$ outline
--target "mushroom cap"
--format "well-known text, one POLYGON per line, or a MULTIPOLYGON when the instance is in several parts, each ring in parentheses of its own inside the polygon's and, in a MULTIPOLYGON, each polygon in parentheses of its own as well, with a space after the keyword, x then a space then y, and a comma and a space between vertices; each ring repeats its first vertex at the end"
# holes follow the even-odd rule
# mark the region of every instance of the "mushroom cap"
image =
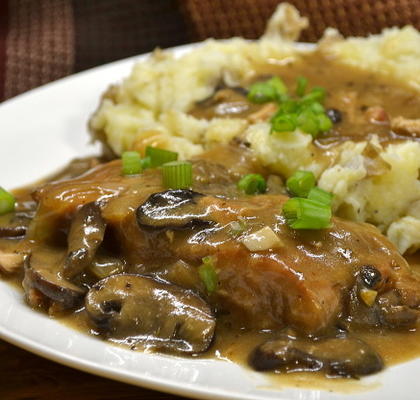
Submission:
POLYGON ((250 357, 250 362, 251 366, 260 371, 267 370, 278 370, 290 372, 303 371, 316 371, 323 370, 331 376, 358 377, 375 373, 383 369, 383 362, 380 356, 366 343, 358 339, 341 336, 329 338, 317 339, 302 339, 288 335, 284 335, 278 339, 266 342, 257 347, 250 357))
POLYGON ((68 237, 68 254, 64 264, 64 268, 63 273, 66 278, 72 278, 83 271, 85 268, 91 264, 98 249, 104 239, 106 224, 102 216, 99 204, 95 202, 91 202, 84 205, 78 210, 73 219, 68 237))
POLYGON ((196 353, 206 351, 211 343, 214 335, 216 320, 208 304, 199 296, 193 292, 147 276, 131 274, 120 274, 111 276, 100 281, 91 288, 87 294, 85 301, 86 311, 92 322, 101 333, 110 338, 127 340, 144 343, 155 348, 177 352, 196 353))
POLYGON ((62 258, 58 252, 38 251, 25 258, 25 274, 23 283, 26 293, 29 293, 30 289, 36 289, 48 299, 61 305, 63 309, 71 309, 79 306, 82 302, 85 293, 85 289, 79 287, 63 278, 60 272, 62 258))
POLYGON ((197 227, 207 227, 214 223, 207 219, 209 211, 207 208, 200 205, 199 201, 204 195, 191 190, 181 189, 179 190, 169 190, 153 194, 141 205, 137 208, 136 213, 137 222, 140 228, 151 230, 173 229, 171 230, 187 229, 197 227))

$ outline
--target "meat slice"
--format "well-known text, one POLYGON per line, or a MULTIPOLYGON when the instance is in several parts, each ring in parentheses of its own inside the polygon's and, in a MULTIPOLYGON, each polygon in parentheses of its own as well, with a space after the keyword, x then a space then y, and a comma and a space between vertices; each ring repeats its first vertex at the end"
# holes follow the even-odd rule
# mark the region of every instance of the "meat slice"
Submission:
MULTIPOLYGON (((135 214, 128 215, 121 226, 120 236, 127 258, 133 263, 146 264, 169 258, 181 259, 189 263, 200 264, 203 257, 213 257, 218 275, 218 290, 211 297, 214 305, 220 310, 231 313, 233 317, 246 326, 262 329, 289 325, 307 333, 317 332, 333 325, 346 310, 349 291, 354 285, 357 274, 363 266, 374 265, 380 273, 384 283, 378 292, 383 293, 395 288, 410 297, 412 307, 420 304, 420 280, 412 276, 407 263, 388 240, 372 225, 355 223, 336 218, 331 228, 317 231, 295 231, 287 226, 281 212, 282 206, 288 197, 279 195, 262 195, 230 200, 209 196, 194 196, 195 215, 201 215, 204 221, 213 221, 213 225, 204 224, 184 225, 184 231, 172 225, 167 229, 174 229, 171 235, 162 231, 162 219, 157 230, 144 229, 137 223, 135 214), (282 246, 257 252, 249 251, 242 239, 265 226, 270 227, 278 236, 282 246), (236 221, 242 221, 246 228, 239 236, 233 233, 231 227, 236 221)), ((171 213, 175 213, 175 207, 172 203, 171 213)), ((184 202, 180 210, 181 215, 185 207, 184 202)))
MULTIPOLYGON (((119 161, 99 167, 85 176, 70 181, 48 185, 36 193, 40 206, 35 222, 40 218, 46 226, 51 226, 49 218, 59 215, 64 220, 84 203, 95 201, 101 204, 103 220, 113 232, 123 257, 131 267, 144 273, 153 273, 180 260, 198 268, 204 257, 211 257, 216 269, 218 280, 217 290, 209 295, 209 301, 218 311, 231 314, 233 320, 242 326, 261 329, 291 326, 302 332, 313 333, 327 329, 349 313, 350 294, 354 287, 359 271, 366 266, 373 266, 380 272, 383 284, 377 289, 378 301, 388 301, 387 293, 393 291, 399 295, 390 297, 394 301, 413 309, 420 307, 420 279, 412 274, 407 263, 394 247, 375 227, 334 218, 332 228, 315 231, 298 231, 290 229, 282 216, 282 206, 288 197, 281 195, 244 196, 234 190, 235 180, 224 168, 212 169, 219 172, 205 186, 203 177, 196 177, 191 193, 169 193, 162 188, 160 170, 154 169, 133 177, 122 177, 119 161), (279 238, 280 247, 252 252, 243 244, 244 238, 268 226, 279 238), (156 204, 164 211, 164 220, 154 210, 156 204), (153 218, 159 220, 154 230, 153 218), (142 219, 139 211, 148 213, 142 219)), ((198 171, 207 171, 201 163, 198 171)))

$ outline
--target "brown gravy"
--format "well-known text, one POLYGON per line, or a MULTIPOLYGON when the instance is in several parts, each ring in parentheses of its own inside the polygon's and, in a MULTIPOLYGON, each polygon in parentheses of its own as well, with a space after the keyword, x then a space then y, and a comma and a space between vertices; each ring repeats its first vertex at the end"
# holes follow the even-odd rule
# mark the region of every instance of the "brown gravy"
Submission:
MULTIPOLYGON (((401 116, 408 118, 418 118, 420 107, 420 97, 407 88, 402 88, 395 83, 386 81, 379 77, 319 59, 320 55, 315 53, 306 56, 301 60, 285 65, 276 65, 260 66, 260 76, 279 75, 292 91, 298 76, 305 76, 312 86, 322 86, 327 89, 328 94, 325 106, 343 110, 343 119, 327 134, 317 140, 317 145, 321 148, 347 139, 360 140, 373 133, 379 136, 383 142, 387 142, 405 139, 395 134, 390 128, 389 124, 370 120, 365 112, 371 107, 382 107, 390 117, 401 116)), ((201 357, 225 359, 244 365, 248 365, 248 353, 258 344, 275 337, 272 332, 233 329, 223 317, 218 320, 216 339, 209 351, 201 357)), ((414 330, 409 332, 367 330, 356 333, 374 348, 383 358, 387 366, 419 357, 420 353, 420 330, 414 330)), ((240 91, 225 92, 215 103, 212 99, 204 100, 191 111, 192 115, 202 118, 210 118, 216 115, 224 117, 244 117, 258 110, 260 106, 249 103, 240 91), (221 101, 225 106, 217 108, 221 101)), ((337 380, 329 380, 320 374, 308 373, 279 374, 270 374, 282 385, 325 388, 345 391, 350 388, 344 380, 337 384, 337 380)), ((61 317, 61 321, 76 329, 89 334, 94 333, 87 322, 86 313, 82 309, 77 312, 61 317)), ((74 168, 57 175, 55 179, 73 177, 96 164, 97 159, 73 164, 74 168)), ((29 201, 33 186, 15 192, 20 202, 29 201)), ((10 250, 22 245, 10 240, 0 239, 0 250, 10 250)), ((409 258, 410 266, 420 274, 420 254, 409 258)), ((22 277, 18 274, 7 278, 9 282, 21 288, 22 277)))
MULTIPOLYGON (((232 328, 228 319, 223 317, 219 317, 215 339, 214 343, 206 353, 197 357, 204 358, 212 358, 234 362, 248 368, 248 353, 259 344, 276 337, 275 333, 268 331, 257 331, 232 328)), ((358 336, 374 348, 382 357, 386 366, 408 361, 420 356, 420 330, 402 331, 383 331, 379 330, 363 330, 356 332, 358 336)), ((274 389, 286 386, 290 387, 313 388, 351 393, 375 389, 375 384, 368 385, 351 379, 330 379, 321 373, 303 372, 288 374, 272 372, 264 372, 268 379, 266 389, 274 389)), ((90 326, 84 308, 73 313, 60 316, 58 320, 74 329, 87 334, 98 335, 90 326)), ((2 278, 22 292, 22 270, 14 275, 2 275, 2 278)), ((15 240, 5 239, 0 239, 0 250, 11 251, 26 245, 15 240)), ((415 272, 420 274, 420 253, 408 257, 409 264, 415 272)), ((26 200, 34 187, 30 187, 17 190, 15 194, 22 200, 26 200)), ((109 341, 115 345, 121 345, 127 348, 127 342, 109 341)), ((151 351, 146 347, 138 347, 134 350, 143 351, 151 351)))
MULTIPOLYGON (((265 80, 272 76, 279 76, 285 83, 290 93, 294 93, 297 78, 302 76, 308 79, 308 89, 318 86, 324 87, 327 91, 327 96, 324 104, 326 109, 333 108, 341 111, 342 120, 334 125, 333 129, 319 137, 314 143, 323 148, 345 140, 363 140, 371 134, 377 135, 382 142, 393 142, 407 138, 392 131, 388 120, 375 120, 375 113, 383 109, 389 119, 399 116, 411 119, 419 118, 420 102, 420 96, 411 89, 388 79, 325 59, 318 52, 314 52, 297 59, 289 59, 284 63, 274 63, 259 66, 256 80, 265 80)), ((215 95, 198 103, 190 112, 195 117, 207 119, 214 117, 224 118, 245 118, 266 105, 251 104, 238 89, 229 90, 225 88, 216 92, 215 95)))

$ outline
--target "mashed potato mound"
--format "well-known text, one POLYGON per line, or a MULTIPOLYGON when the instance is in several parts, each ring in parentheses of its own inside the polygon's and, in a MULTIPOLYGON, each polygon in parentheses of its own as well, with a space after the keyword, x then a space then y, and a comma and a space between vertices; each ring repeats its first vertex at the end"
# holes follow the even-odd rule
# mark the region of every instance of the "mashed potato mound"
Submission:
MULTIPOLYGON (((189 158, 200 153, 213 143, 227 143, 237 136, 248 141, 260 163, 273 172, 287 177, 299 169, 312 170, 318 178, 319 187, 334 193, 334 207, 337 214, 353 220, 373 223, 386 233, 402 253, 420 249, 420 185, 418 178, 420 167, 420 142, 409 140, 385 146, 374 136, 368 140, 356 142, 347 141, 335 147, 335 158, 314 157, 314 146, 311 136, 298 130, 280 135, 270 135, 270 124, 266 122, 254 122, 244 118, 215 118, 208 120, 196 118, 187 113, 195 103, 212 95, 216 86, 222 82, 229 86, 241 86, 252 80, 258 68, 269 60, 284 62, 297 59, 309 50, 296 46, 293 42, 307 23, 306 18, 301 18, 295 8, 283 3, 270 21, 267 32, 259 41, 253 42, 238 38, 225 41, 209 40, 179 58, 170 51, 156 51, 146 60, 135 65, 130 76, 105 94, 98 109, 90 121, 91 130, 105 141, 117 155, 132 149, 142 152, 148 144, 177 151, 181 158, 189 158), (366 150, 374 148, 377 155, 375 162, 385 167, 379 173, 371 173, 366 150)), ((335 30, 327 30, 317 49, 337 62, 387 77, 420 93, 420 34, 413 27, 387 29, 381 34, 368 37, 343 39, 335 30)))

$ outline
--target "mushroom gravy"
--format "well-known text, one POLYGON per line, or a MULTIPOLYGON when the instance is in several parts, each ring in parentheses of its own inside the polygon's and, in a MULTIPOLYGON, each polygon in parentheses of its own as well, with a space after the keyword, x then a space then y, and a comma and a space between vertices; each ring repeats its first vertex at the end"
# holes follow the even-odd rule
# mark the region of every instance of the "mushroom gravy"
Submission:
MULTIPOLYGON (((357 377, 378 371, 387 365, 418 356, 420 352, 418 325, 420 286, 419 269, 416 258, 410 259, 412 270, 386 239, 373 226, 335 219, 331 230, 298 232, 289 229, 281 215, 281 204, 287 199, 281 180, 269 185, 267 195, 246 196, 238 192, 236 182, 240 175, 257 171, 267 175, 257 164, 245 146, 216 147, 194 161, 194 190, 163 190, 159 170, 150 170, 139 176, 122 177, 120 160, 101 164, 95 160, 86 161, 85 171, 69 169, 46 184, 15 192, 18 200, 16 214, 0 217, 0 251, 7 254, 26 253, 24 279, 25 297, 32 307, 45 310, 81 330, 136 350, 157 350, 171 353, 227 359, 250 365, 257 370, 294 371, 321 371, 319 375, 357 377), (269 225, 281 240, 280 247, 260 252, 251 252, 242 245, 243 236, 269 225), (218 287, 215 293, 207 293, 196 270, 204 256, 213 256, 218 274, 218 287), (376 303, 369 307, 360 300, 359 293, 365 287, 378 292, 376 303), (231 222, 245 222, 240 229, 231 222)), ((15 262, 18 282, 22 281, 20 262, 15 262)), ((303 376, 298 374, 291 384, 299 383, 303 376)))
MULTIPOLYGON (((381 143, 389 143, 404 140, 408 137, 415 140, 420 138, 420 127, 414 132, 406 129, 404 123, 400 124, 392 119, 399 117, 408 120, 419 118, 420 102, 420 97, 413 89, 405 87, 389 78, 380 77, 374 74, 343 65, 330 59, 326 60, 320 52, 314 51, 298 59, 291 57, 281 61, 276 60, 258 67, 258 73, 253 81, 265 80, 273 76, 280 76, 290 90, 293 91, 296 85, 296 79, 301 76, 306 77, 313 87, 321 86, 328 90, 325 105, 334 124, 333 129, 319 137, 315 142, 322 151, 329 147, 346 140, 364 140, 372 134, 377 135, 381 143)), ((246 118, 252 122, 270 119, 277 109, 274 103, 256 104, 247 100, 247 89, 239 87, 230 88, 222 84, 217 86, 212 96, 199 102, 190 110, 190 114, 198 118, 210 119, 214 117, 223 118, 246 118)))
MULTIPOLYGON (((122 176, 121 161, 104 157, 76 160, 67 168, 49 179, 16 192, 16 212, 0 217, 0 272, 23 287, 26 300, 31 307, 44 311, 80 330, 134 350, 159 351, 178 355, 227 359, 247 365, 259 371, 275 371, 280 376, 295 376, 289 383, 303 385, 303 379, 315 385, 312 376, 357 378, 380 371, 385 366, 417 357, 420 353, 420 263, 417 256, 405 259, 374 226, 335 218, 330 229, 312 230, 291 230, 282 214, 282 206, 289 198, 281 176, 272 175, 258 164, 246 144, 237 139, 227 146, 216 145, 192 160, 193 184, 190 189, 168 190, 163 187, 160 169, 148 169, 138 175, 122 176), (267 193, 255 196, 246 195, 238 189, 237 180, 249 173, 261 173, 267 181, 267 193), (254 249, 246 246, 247 240, 266 228, 276 238, 267 249, 254 249), (205 259, 213 265, 217 279, 216 289, 208 290, 199 271, 205 259)), ((279 74, 291 89, 297 77, 304 76, 315 86, 323 85, 329 93, 325 105, 328 116, 334 124, 332 129, 315 140, 317 157, 335 157, 331 148, 346 140, 358 141, 375 134, 383 144, 406 140, 418 140, 420 133, 417 129, 420 101, 417 94, 390 81, 324 60, 319 53, 310 53, 301 60, 262 66, 255 81, 279 74)), ((254 121, 267 121, 277 109, 273 103, 261 105, 248 102, 246 89, 220 84, 210 98, 197 102, 190 113, 198 118, 239 117, 254 121)))

